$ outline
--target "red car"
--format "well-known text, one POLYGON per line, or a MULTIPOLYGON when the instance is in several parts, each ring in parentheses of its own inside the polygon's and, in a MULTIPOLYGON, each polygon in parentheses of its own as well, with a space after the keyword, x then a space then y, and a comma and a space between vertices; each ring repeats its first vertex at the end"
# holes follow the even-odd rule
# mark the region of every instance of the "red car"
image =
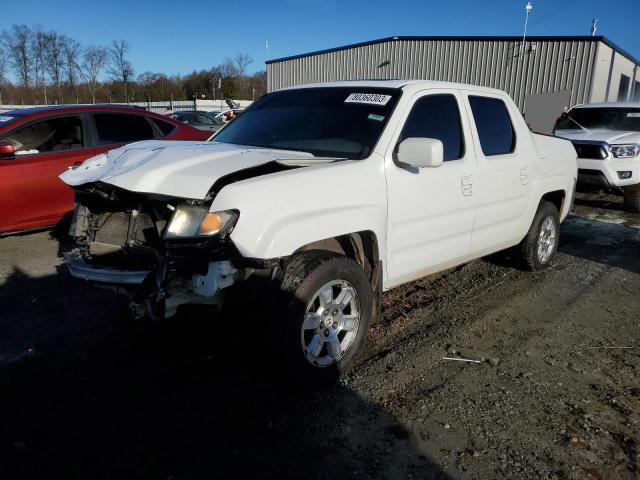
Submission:
POLYGON ((98 154, 132 142, 150 139, 179 140, 205 140, 212 134, 194 128, 165 116, 130 107, 102 106, 64 106, 23 109, 0 113, 0 235, 55 225, 73 207, 74 193, 57 177, 66 169, 98 154))

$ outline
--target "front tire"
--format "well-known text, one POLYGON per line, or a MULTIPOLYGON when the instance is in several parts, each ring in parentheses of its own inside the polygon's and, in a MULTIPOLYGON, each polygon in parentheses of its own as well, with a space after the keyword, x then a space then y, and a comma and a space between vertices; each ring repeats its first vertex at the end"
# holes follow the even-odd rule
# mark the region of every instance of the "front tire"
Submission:
POLYGON ((356 356, 364 344, 373 313, 373 294, 369 280, 363 269, 351 258, 322 251, 309 251, 298 255, 288 264, 284 274, 281 290, 282 299, 277 308, 277 315, 283 319, 283 341, 280 345, 288 373, 293 373, 298 380, 311 381, 310 386, 315 387, 333 382, 352 367, 356 356))
POLYGON ((637 213, 640 212, 640 184, 636 184, 631 186, 623 187, 624 201, 624 205, 629 211, 637 213))
POLYGON ((559 239, 559 216, 557 208, 551 202, 543 201, 540 205, 529 230, 526 236, 519 245, 520 261, 527 270, 534 271, 542 270, 548 267, 557 251, 559 239))

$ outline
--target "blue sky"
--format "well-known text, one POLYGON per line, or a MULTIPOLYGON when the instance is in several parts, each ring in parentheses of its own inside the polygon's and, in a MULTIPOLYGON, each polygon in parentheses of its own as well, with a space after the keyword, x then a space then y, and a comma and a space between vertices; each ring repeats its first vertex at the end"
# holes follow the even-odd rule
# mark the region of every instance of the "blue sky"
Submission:
MULTIPOLYGON (((230 1, 102 0, 71 1, 67 0, 0 0, 0 31, 14 23, 35 24, 67 34, 85 44, 108 44, 114 39, 127 39, 132 46, 131 57, 137 74, 147 71, 185 74, 197 69, 209 68, 238 53, 249 53, 253 58, 252 71, 264 69, 266 39, 270 46, 269 57, 275 58, 395 35, 522 35, 525 1, 515 0, 381 1, 295 0, 273 1, 236 0, 230 1)), ((634 56, 640 59, 640 0, 532 0, 533 8, 529 21, 528 35, 589 35, 592 17, 598 19, 598 34, 604 35, 634 56)))

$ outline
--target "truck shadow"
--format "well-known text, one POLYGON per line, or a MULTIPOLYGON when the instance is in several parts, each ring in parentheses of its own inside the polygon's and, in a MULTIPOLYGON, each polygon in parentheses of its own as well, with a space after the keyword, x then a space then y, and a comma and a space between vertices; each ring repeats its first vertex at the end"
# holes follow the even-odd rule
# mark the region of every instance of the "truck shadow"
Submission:
POLYGON ((313 479, 354 477, 375 478, 450 478, 418 448, 409 431, 387 411, 340 384, 318 393, 303 393, 304 377, 295 385, 273 381, 281 367, 267 352, 259 330, 252 324, 246 310, 221 322, 200 309, 190 309, 173 321, 153 324, 127 322, 119 304, 110 293, 97 291, 71 279, 62 268, 58 274, 36 279, 16 270, 0 287, 2 337, 0 341, 0 459, 0 478, 138 478, 308 478, 313 479))
POLYGON ((623 223, 614 223, 574 216, 569 216, 566 221, 562 224, 559 251, 565 254, 606 265, 623 269, 633 273, 640 273, 640 229, 631 227, 623 223))
POLYGON ((580 206, 594 208, 598 208, 622 212, 629 212, 622 202, 623 201, 614 201, 618 199, 616 199, 611 195, 600 198, 594 195, 590 195, 588 196, 584 196, 580 198, 576 198, 574 202, 574 206, 580 206))

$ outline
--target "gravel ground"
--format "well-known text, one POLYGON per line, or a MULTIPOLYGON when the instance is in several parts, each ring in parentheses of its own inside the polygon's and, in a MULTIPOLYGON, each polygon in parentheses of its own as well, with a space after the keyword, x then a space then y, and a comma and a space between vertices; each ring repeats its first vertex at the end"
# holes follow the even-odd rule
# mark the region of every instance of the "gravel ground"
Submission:
POLYGON ((279 366, 243 336, 260 334, 245 317, 224 325, 194 309, 173 321, 154 325, 126 321, 114 295, 72 280, 61 265, 60 243, 54 231, 0 238, 0 478, 123 478, 184 479, 215 478, 377 478, 640 479, 640 215, 625 213, 617 196, 580 194, 571 217, 562 225, 560 253, 550 269, 533 275, 513 268, 505 256, 482 259, 385 293, 383 319, 372 328, 365 351, 351 375, 324 393, 305 394, 273 385, 268 378, 279 366), (478 364, 443 360, 443 356, 487 359, 478 364))

